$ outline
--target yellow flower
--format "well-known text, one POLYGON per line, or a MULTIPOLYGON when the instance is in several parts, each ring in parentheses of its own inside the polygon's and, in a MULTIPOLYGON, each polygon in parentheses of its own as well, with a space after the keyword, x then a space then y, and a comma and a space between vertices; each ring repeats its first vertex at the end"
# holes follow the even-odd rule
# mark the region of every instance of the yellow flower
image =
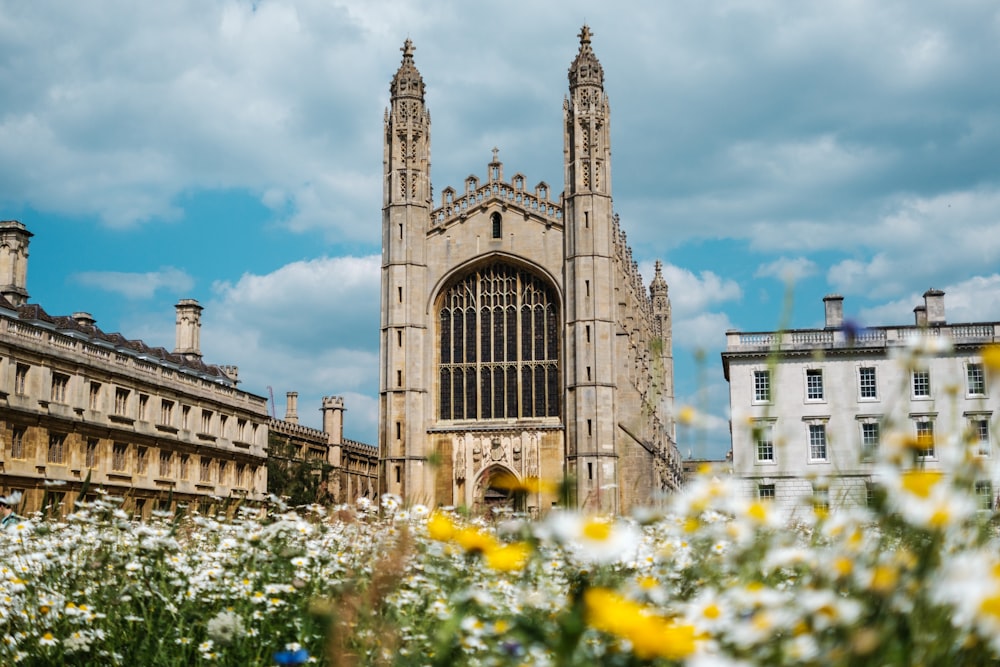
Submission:
POLYGON ((934 486, 941 481, 943 477, 942 473, 938 471, 910 470, 902 473, 901 485, 903 490, 911 494, 921 498, 928 498, 934 486))
POLYGON ((492 569, 505 572, 522 570, 526 565, 531 552, 531 547, 527 543, 520 542, 498 546, 492 549, 484 551, 485 563, 492 569))
POLYGON ((870 588, 875 591, 881 593, 888 593, 895 589, 899 578, 897 570, 892 567, 884 565, 879 565, 873 570, 870 588))
POLYGON ((680 660, 694 653, 697 647, 697 634, 693 626, 675 622, 653 614, 649 608, 607 589, 597 588, 587 590, 584 595, 584 603, 588 622, 593 628, 627 640, 632 644, 636 657, 644 660, 659 657, 675 660, 680 660))
POLYGON ((457 528, 453 520, 445 514, 438 512, 434 512, 429 518, 427 522, 427 528, 429 537, 434 540, 439 541, 448 541, 452 539, 456 532, 457 528))
POLYGON ((837 574, 842 577, 849 575, 853 570, 853 562, 846 557, 838 557, 834 562, 834 569, 837 574))
POLYGON ((611 533, 611 525, 606 521, 595 519, 590 519, 584 525, 582 531, 583 535, 589 539, 597 541, 603 541, 608 539, 611 533))
POLYGON ((494 538, 488 534, 476 528, 467 527, 459 530, 454 534, 454 541, 468 553, 476 553, 485 554, 497 548, 497 544, 494 538))
POLYGON ((995 343, 984 346, 982 353, 982 359, 985 367, 992 371, 1000 371, 1000 344, 995 343))

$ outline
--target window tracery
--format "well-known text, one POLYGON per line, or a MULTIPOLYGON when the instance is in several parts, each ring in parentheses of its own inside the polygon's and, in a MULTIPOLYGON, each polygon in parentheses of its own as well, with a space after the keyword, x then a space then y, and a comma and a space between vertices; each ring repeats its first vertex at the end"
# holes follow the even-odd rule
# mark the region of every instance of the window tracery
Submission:
POLYGON ((439 302, 439 418, 444 419, 486 419, 527 418, 559 416, 559 327, 554 291, 548 284, 530 273, 502 263, 492 263, 469 272, 444 292, 439 302))

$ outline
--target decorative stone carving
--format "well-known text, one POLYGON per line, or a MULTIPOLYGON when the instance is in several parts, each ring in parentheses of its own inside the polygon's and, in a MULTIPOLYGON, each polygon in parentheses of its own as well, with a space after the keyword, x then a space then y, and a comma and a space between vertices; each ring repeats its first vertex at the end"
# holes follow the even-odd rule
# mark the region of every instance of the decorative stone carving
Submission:
POLYGON ((455 454, 454 475, 456 482, 464 482, 466 474, 466 466, 465 443, 464 438, 458 437, 454 439, 453 445, 455 449, 455 454))

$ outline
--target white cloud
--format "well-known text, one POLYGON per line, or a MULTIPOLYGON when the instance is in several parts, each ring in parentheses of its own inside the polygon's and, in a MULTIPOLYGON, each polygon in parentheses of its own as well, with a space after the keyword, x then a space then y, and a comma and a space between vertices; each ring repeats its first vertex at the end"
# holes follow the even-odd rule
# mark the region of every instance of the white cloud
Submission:
MULTIPOLYGON (((711 306, 729 301, 738 300, 742 297, 742 290, 735 281, 721 277, 713 271, 703 271, 698 274, 673 264, 665 264, 662 268, 663 276, 668 285, 672 311, 675 319, 702 311, 711 306)), ((654 274, 653 261, 644 261, 639 263, 640 272, 648 286, 654 274)))
POLYGON ((818 269, 817 265, 813 260, 803 257, 789 258, 783 257, 769 263, 759 266, 753 275, 757 277, 773 277, 785 282, 796 283, 807 277, 814 275, 818 269))
POLYGON ((165 267, 155 272, 136 273, 107 271, 94 271, 71 274, 69 279, 82 286, 120 294, 129 299, 149 299, 159 290, 164 290, 170 293, 179 295, 190 291, 195 283, 194 279, 184 271, 173 267, 165 267))
POLYGON ((846 294, 867 294, 877 298, 906 293, 923 284, 928 286, 954 280, 970 274, 994 269, 1000 248, 1000 187, 953 192, 932 197, 908 197, 854 239, 854 244, 874 249, 873 255, 846 259, 835 264, 827 271, 827 280, 836 290, 846 294))
MULTIPOLYGON (((283 418, 287 391, 298 391, 300 422, 316 428, 321 426, 320 408, 323 395, 344 395, 348 413, 344 431, 356 439, 372 442, 376 432, 377 407, 380 258, 376 256, 327 258, 294 262, 265 275, 246 274, 234 283, 222 282, 215 285, 212 298, 203 305, 201 339, 202 354, 207 363, 239 365, 241 388, 263 396, 274 392, 277 416, 283 418)), ((172 320, 162 316, 155 326, 146 317, 128 329, 149 341, 173 341, 172 320)))
MULTIPOLYGON (((1000 321, 1000 274, 994 274, 973 277, 941 288, 945 293, 945 313, 946 321, 954 323, 966 323, 990 321, 1000 321)), ((892 325, 911 325, 915 323, 913 311, 915 307, 924 304, 923 291, 910 293, 899 299, 862 309, 859 316, 860 324, 869 326, 892 325)))

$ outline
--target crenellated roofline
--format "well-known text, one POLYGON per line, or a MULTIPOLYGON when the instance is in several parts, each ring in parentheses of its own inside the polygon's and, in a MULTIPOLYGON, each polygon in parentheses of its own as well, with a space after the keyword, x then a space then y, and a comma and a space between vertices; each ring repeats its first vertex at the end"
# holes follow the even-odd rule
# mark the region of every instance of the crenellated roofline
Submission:
POLYGON ((494 160, 489 163, 488 176, 483 185, 477 176, 471 175, 465 179, 465 191, 460 195, 454 187, 446 187, 441 194, 440 206, 431 212, 430 231, 444 228, 455 222, 463 220, 477 212, 484 212, 491 204, 499 203, 507 209, 561 228, 563 224, 562 194, 557 202, 551 198, 551 189, 545 181, 539 182, 531 192, 525 188, 526 178, 518 171, 508 183, 503 180, 502 164, 496 158, 496 149, 494 149, 494 160))

